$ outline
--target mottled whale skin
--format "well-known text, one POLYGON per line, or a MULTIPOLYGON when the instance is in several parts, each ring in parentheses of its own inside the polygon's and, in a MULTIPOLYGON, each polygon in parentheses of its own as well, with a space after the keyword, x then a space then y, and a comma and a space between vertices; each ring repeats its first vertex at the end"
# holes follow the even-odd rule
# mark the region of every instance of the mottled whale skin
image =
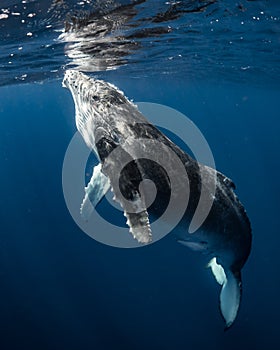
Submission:
MULTIPOLYGON (((182 162, 187 173, 189 184, 189 201, 183 217, 173 232, 179 237, 178 241, 192 249, 208 254, 211 258, 209 265, 218 283, 222 286, 220 297, 220 309, 226 324, 226 328, 230 327, 236 318, 241 298, 241 270, 250 254, 252 237, 250 223, 243 207, 234 192, 235 187, 232 181, 221 173, 211 168, 198 163, 176 145, 146 119, 130 101, 113 85, 103 81, 91 78, 80 72, 73 70, 67 70, 62 84, 71 91, 74 100, 76 113, 76 126, 88 147, 93 150, 100 162, 94 169, 92 178, 85 190, 85 197, 81 210, 81 214, 86 217, 91 214, 92 206, 96 205, 111 186, 115 194, 115 199, 123 207, 129 229, 134 238, 144 244, 148 243, 153 239, 150 224, 150 218, 160 216, 168 202, 170 194, 170 183, 166 171, 150 160, 148 149, 146 159, 137 159, 137 155, 134 151, 134 143, 123 149, 123 155, 132 161, 122 170, 120 178, 116 179, 115 171, 120 165, 121 159, 117 157, 111 157, 109 162, 106 162, 113 150, 122 148, 126 141, 140 139, 155 140, 170 148, 182 162), (202 189, 202 185, 212 203, 209 214, 199 229, 192 233, 188 231, 189 226, 198 204, 202 189), (139 191, 139 184, 144 179, 151 179, 156 185, 158 193, 155 202, 147 209, 145 205, 145 193, 139 191), (128 206, 123 197, 132 203, 132 207, 128 206), (215 183, 215 192, 213 187, 209 185, 215 183), (118 192, 117 188, 120 188, 122 196, 118 192)), ((185 186, 184 180, 178 178, 177 186, 174 190, 179 195, 185 186)), ((167 154, 158 154, 167 160, 167 154)), ((182 204, 178 199, 178 205, 182 204)))

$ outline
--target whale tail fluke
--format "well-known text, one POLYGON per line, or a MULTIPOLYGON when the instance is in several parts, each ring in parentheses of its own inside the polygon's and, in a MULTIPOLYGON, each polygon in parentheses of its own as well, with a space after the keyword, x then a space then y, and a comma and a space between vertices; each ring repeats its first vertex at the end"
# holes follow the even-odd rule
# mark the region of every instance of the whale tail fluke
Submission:
POLYGON ((222 287, 220 295, 220 309, 223 317, 226 323, 226 329, 228 329, 233 323, 237 315, 240 303, 241 295, 241 276, 240 271, 234 272, 230 269, 224 270, 223 265, 218 264, 215 257, 207 264, 211 269, 214 276, 215 276, 216 280, 222 287))

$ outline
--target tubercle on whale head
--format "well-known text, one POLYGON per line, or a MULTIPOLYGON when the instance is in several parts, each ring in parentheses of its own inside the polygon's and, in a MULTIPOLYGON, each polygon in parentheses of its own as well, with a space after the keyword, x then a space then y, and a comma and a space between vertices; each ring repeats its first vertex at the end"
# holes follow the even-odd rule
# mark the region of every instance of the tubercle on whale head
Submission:
POLYGON ((79 86, 83 83, 89 82, 91 80, 90 77, 87 76, 78 71, 73 69, 70 69, 65 71, 64 77, 62 82, 62 86, 67 88, 69 89, 73 88, 78 89, 79 86))
POLYGON ((123 92, 111 83, 105 82, 86 75, 79 71, 74 69, 70 69, 65 71, 64 77, 62 82, 62 86, 69 89, 72 93, 74 97, 78 93, 81 95, 82 99, 87 101, 90 99, 94 102, 100 102, 106 105, 107 104, 111 105, 118 104, 122 104, 127 102, 123 92))
POLYGON ((71 87, 70 86, 69 87, 71 80, 74 80, 76 75, 77 75, 75 71, 73 70, 66 70, 64 76, 62 83, 62 86, 66 88, 67 88, 71 87))

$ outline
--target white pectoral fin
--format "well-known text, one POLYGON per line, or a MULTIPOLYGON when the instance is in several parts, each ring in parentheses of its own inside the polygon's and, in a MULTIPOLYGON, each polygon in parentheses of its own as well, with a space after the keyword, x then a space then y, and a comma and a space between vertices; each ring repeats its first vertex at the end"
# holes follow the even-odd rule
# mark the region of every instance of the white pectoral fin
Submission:
POLYGON ((81 216, 86 220, 88 220, 92 213, 95 207, 107 192, 110 187, 110 182, 108 178, 102 173, 101 168, 101 164, 94 167, 93 174, 90 181, 85 189, 85 196, 82 203, 80 210, 81 216))
POLYGON ((150 243, 152 240, 152 235, 151 228, 149 220, 149 215, 147 211, 145 206, 144 199, 138 194, 136 194, 134 199, 131 203, 131 208, 134 210, 131 212, 124 207, 124 215, 127 219, 126 223, 129 227, 129 231, 132 235, 134 239, 136 239, 139 243, 146 244, 150 243))
POLYGON ((152 233, 150 224, 148 210, 147 212, 144 196, 139 193, 140 192, 134 191, 133 187, 130 188, 132 196, 132 200, 126 200, 122 194, 116 189, 116 184, 112 183, 112 187, 114 194, 114 200, 118 202, 121 206, 124 212, 124 215, 127 219, 126 223, 129 227, 129 231, 135 240, 142 244, 147 244, 152 242, 152 233))
POLYGON ((131 213, 125 212, 124 214, 127 219, 127 222, 126 222, 130 229, 129 230, 132 235, 139 243, 146 244, 150 243, 152 240, 152 236, 147 209, 137 213, 131 213))
POLYGON ((237 315, 239 307, 241 296, 241 280, 240 273, 234 273, 230 270, 225 271, 221 265, 217 263, 216 258, 213 258, 208 265, 211 269, 218 283, 222 285, 220 296, 220 306, 221 312, 226 323, 226 328, 229 328, 233 323, 237 315))

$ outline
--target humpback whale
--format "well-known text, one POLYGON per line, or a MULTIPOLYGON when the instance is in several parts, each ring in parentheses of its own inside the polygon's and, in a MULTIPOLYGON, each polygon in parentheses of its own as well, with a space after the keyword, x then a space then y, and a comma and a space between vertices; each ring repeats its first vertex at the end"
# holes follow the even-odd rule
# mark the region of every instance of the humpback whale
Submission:
MULTIPOLYGON (((81 214, 85 220, 110 188, 114 193, 114 199, 122 206, 130 232, 137 241, 148 245, 152 240, 151 220, 160 217, 168 206, 171 196, 175 198, 176 205, 172 207, 174 215, 180 207, 184 208, 182 216, 173 231, 180 243, 192 249, 209 255, 210 259, 209 266, 217 282, 221 285, 220 300, 220 309, 227 329, 233 324, 238 312, 241 296, 241 270, 250 254, 252 237, 250 223, 243 206, 235 194, 235 185, 229 178, 214 169, 200 163, 181 149, 145 118, 117 87, 104 81, 91 78, 76 70, 66 70, 62 85, 70 90, 75 104, 76 125, 86 144, 95 154, 99 161, 98 165, 94 167, 92 177, 85 189, 85 195, 81 208, 81 214), (196 225, 195 229, 189 229, 203 192, 205 206, 200 209, 209 208, 203 215, 204 220, 196 225), (144 186, 147 179, 153 181, 157 190, 153 203, 149 203, 149 187, 144 186), (169 171, 166 171, 164 164, 169 164, 169 171), (181 194, 187 191, 187 197, 181 194), (182 174, 182 167, 186 175, 182 174)), ((172 222, 172 213, 164 219, 172 222)))

